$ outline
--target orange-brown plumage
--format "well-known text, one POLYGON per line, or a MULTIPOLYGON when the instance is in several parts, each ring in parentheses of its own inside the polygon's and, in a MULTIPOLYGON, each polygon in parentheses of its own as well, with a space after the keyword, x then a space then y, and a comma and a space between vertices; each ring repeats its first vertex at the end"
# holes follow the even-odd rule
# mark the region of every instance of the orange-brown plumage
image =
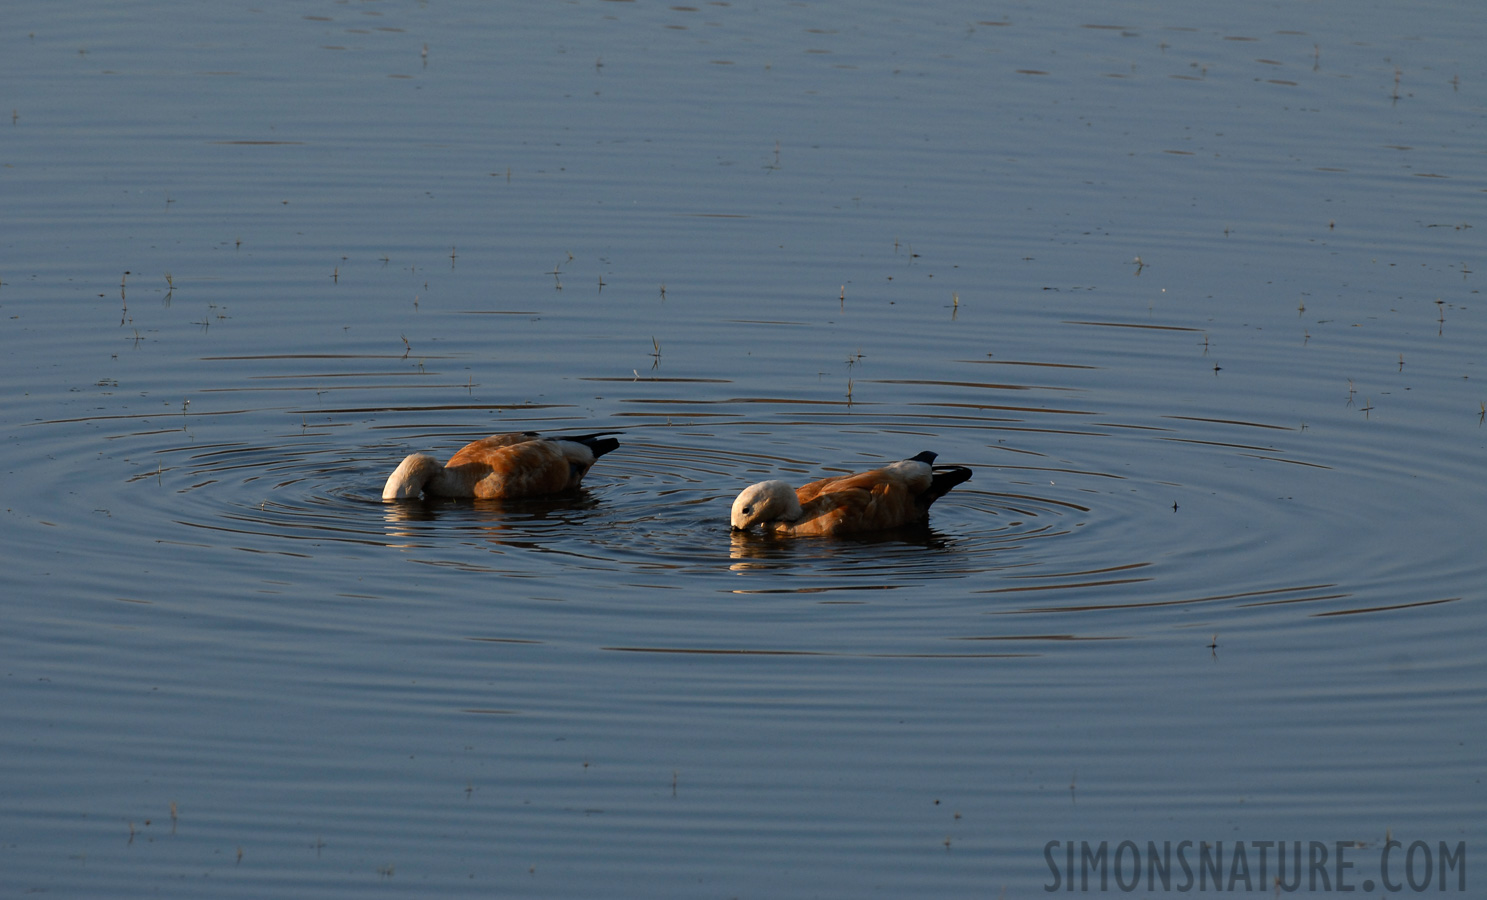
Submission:
POLYGON ((971 470, 961 466, 932 466, 936 454, 927 451, 915 457, 866 472, 817 480, 794 490, 784 481, 765 481, 746 488, 735 501, 731 513, 732 528, 745 531, 757 525, 770 532, 797 535, 835 535, 891 529, 925 523, 930 505, 954 486, 971 478, 971 470))
POLYGON ((553 494, 577 488, 598 457, 618 447, 618 440, 597 434, 546 438, 532 432, 496 435, 465 445, 442 467, 434 457, 424 454, 409 455, 389 477, 383 490, 382 499, 409 499, 424 495, 489 499, 507 499, 553 494))

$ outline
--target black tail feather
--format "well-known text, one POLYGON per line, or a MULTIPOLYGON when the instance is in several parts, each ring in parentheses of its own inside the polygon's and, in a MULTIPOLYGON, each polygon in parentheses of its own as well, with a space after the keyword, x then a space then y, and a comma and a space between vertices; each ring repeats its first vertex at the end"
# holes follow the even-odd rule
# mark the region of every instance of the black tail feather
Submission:
POLYGON ((906 461, 914 461, 932 464, 938 455, 935 451, 923 451, 906 461))
POLYGON ((918 504, 926 509, 938 499, 960 484, 971 479, 973 470, 965 466, 943 465, 933 467, 931 485, 917 500, 918 504))
POLYGON ((598 432, 582 435, 560 435, 547 437, 551 440, 560 440, 583 444, 590 449, 596 459, 618 448, 620 444, 619 440, 606 435, 621 434, 623 432, 598 432))

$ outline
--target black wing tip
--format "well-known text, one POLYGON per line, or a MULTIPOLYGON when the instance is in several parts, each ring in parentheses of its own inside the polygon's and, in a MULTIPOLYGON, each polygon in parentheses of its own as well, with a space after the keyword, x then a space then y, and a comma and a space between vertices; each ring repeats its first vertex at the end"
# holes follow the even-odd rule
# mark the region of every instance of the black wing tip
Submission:
POLYGON ((949 482, 952 486, 962 483, 971 479, 973 471, 970 467, 955 465, 941 465, 932 467, 932 477, 936 483, 943 481, 949 482))
POLYGON ((590 449, 596 459, 616 449, 620 446, 620 442, 614 438, 605 438, 584 442, 590 449))
POLYGON ((909 461, 924 462, 922 463, 932 464, 938 455, 935 451, 923 451, 907 460, 909 461))
POLYGON ((938 499, 951 491, 954 487, 971 479, 972 471, 969 467, 954 465, 933 466, 931 486, 919 497, 919 503, 926 509, 938 499))
POLYGON ((619 440, 607 435, 624 434, 621 432, 597 432, 581 435, 557 435, 548 437, 547 440, 558 440, 578 443, 588 447, 596 459, 616 449, 620 446, 619 440))

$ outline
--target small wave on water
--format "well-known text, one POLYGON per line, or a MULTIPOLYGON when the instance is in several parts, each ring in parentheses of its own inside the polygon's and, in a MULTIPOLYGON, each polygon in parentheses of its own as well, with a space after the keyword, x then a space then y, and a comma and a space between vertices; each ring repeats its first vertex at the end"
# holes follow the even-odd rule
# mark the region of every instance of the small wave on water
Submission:
MULTIPOLYGON (((402 406, 394 423, 356 434, 344 419, 368 412, 340 409, 271 440, 229 441, 227 416, 198 417, 180 431, 145 429, 117 437, 155 445, 129 482, 138 489, 160 488, 151 505, 182 532, 169 539, 311 559, 333 547, 357 547, 427 567, 518 578, 617 579, 633 586, 663 576, 667 586, 742 597, 794 595, 820 602, 863 603, 875 592, 923 592, 960 598, 968 613, 1053 615, 1140 629, 1136 610, 1167 622, 1180 607, 1299 608, 1332 613, 1360 604, 1338 574, 1272 585, 1262 575, 1283 549, 1305 553, 1331 540, 1286 517, 1285 506, 1252 490, 1251 466, 1280 463, 1297 472, 1329 468, 1297 453, 1293 429, 1267 423, 1174 416, 1155 423, 1122 423, 1091 411, 947 399, 906 405, 802 404, 758 398, 718 402, 678 396, 665 414, 627 415, 623 425, 573 419, 562 409, 532 408, 511 427, 555 433, 601 428, 623 432, 621 448, 601 459, 577 494, 506 502, 438 499, 391 503, 380 500, 380 484, 403 455, 417 451, 444 456, 482 434, 457 425, 415 425, 414 421, 489 414, 488 409, 402 406), (772 476, 798 483, 892 461, 880 448, 908 455, 932 447, 943 461, 973 466, 974 477, 937 503, 926 527, 841 539, 791 539, 729 532, 726 514, 741 487, 772 476), (1217 464, 1221 473, 1196 494, 1180 474, 1217 464), (1144 453, 1159 461, 1163 478, 1135 462, 1144 453), (1090 464, 1103 456, 1118 465, 1090 464)), ((964 637, 1015 639, 1018 626, 991 633, 980 623, 959 629, 964 637)))
MULTIPOLYGON (((1362 524, 1403 492, 1436 494, 1441 510, 1459 502, 1448 489, 1470 461, 1438 458, 1436 478, 1406 483, 1365 444, 1347 453, 1292 421, 1275 421, 1245 405, 1217 414, 1189 405, 1124 404, 1092 387, 1099 366, 1022 358, 964 357, 942 362, 935 378, 848 378, 844 394, 818 387, 767 393, 734 378, 642 376, 575 378, 604 392, 584 411, 570 391, 513 404, 459 396, 476 392, 424 367, 455 358, 422 357, 405 380, 357 355, 290 357, 316 373, 284 374, 282 355, 208 359, 234 387, 203 386, 196 403, 146 415, 117 411, 33 423, 42 433, 105 432, 108 449, 132 470, 124 485, 162 541, 303 559, 351 553, 374 567, 405 565, 518 579, 654 586, 735 597, 797 597, 825 603, 881 603, 890 595, 955 603, 964 618, 953 630, 963 637, 1014 638, 1052 617, 1072 624, 1058 633, 1108 635, 1211 619, 1216 608, 1262 615, 1333 615, 1443 600, 1399 591, 1399 577, 1372 578, 1355 560, 1391 556, 1362 524), (793 539, 729 533, 727 512, 739 489, 770 477, 800 483, 884 464, 926 450, 973 470, 973 478, 936 503, 927 527, 844 539, 793 539), (621 447, 601 460, 575 495, 502 502, 439 499, 384 504, 379 491, 389 471, 409 452, 447 456, 472 439, 512 430, 620 432, 621 447), (1337 503, 1342 471, 1368 474, 1374 488, 1337 503), (321 406, 326 397, 394 397, 390 403, 321 406), (1344 534, 1361 555, 1338 554, 1344 534), (1004 623, 988 630, 982 614, 1004 623)), ((1122 339, 1183 340, 1195 329, 1076 321, 1066 325, 1122 339)), ((1426 547, 1443 572, 1459 566, 1445 549, 1426 547)), ((63 442, 54 451, 63 457, 80 449, 63 442)))
MULTIPOLYGON (((643 426, 593 469, 583 489, 573 495, 506 501, 431 499, 392 503, 380 500, 380 481, 409 447, 440 447, 445 456, 465 438, 446 434, 419 434, 394 445, 365 445, 349 451, 322 436, 290 437, 282 445, 242 444, 187 445, 160 450, 161 469, 134 476, 141 481, 171 479, 176 483, 177 523, 196 530, 270 542, 355 543, 435 555, 476 550, 503 557, 526 551, 548 554, 545 565, 637 571, 771 573, 812 574, 810 580, 837 579, 845 588, 974 576, 998 569, 997 554, 1071 533, 1089 508, 1054 497, 963 485, 936 505, 930 526, 839 540, 785 540, 770 536, 730 534, 727 511, 738 489, 775 471, 803 482, 842 468, 815 472, 801 460, 765 454, 739 453, 703 443, 654 440, 643 426)), ((817 592, 828 589, 814 584, 757 590, 817 592)), ((996 470, 988 467, 981 478, 992 482, 996 470)))

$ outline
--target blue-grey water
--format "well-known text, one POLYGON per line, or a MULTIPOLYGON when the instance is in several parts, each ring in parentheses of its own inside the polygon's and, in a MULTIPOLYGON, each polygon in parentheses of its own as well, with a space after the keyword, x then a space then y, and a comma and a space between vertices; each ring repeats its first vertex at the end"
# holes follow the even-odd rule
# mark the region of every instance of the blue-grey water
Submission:
POLYGON ((193 4, 12 3, 0 24, 0 416, 0 567, 0 897, 1032 897, 1074 886, 1154 897, 1183 891, 1145 868, 1163 846, 1223 856, 1192 892, 1472 895, 1483 890, 1487 600, 1487 309, 1481 297, 1487 191, 1487 23, 1471 3, 975 3, 703 2, 193 4), (803 482, 924 451, 975 473, 934 508, 928 532, 851 540, 739 540, 726 527, 732 496, 768 476, 803 482), (574 498, 382 504, 381 481, 404 455, 517 429, 624 432, 574 498))

